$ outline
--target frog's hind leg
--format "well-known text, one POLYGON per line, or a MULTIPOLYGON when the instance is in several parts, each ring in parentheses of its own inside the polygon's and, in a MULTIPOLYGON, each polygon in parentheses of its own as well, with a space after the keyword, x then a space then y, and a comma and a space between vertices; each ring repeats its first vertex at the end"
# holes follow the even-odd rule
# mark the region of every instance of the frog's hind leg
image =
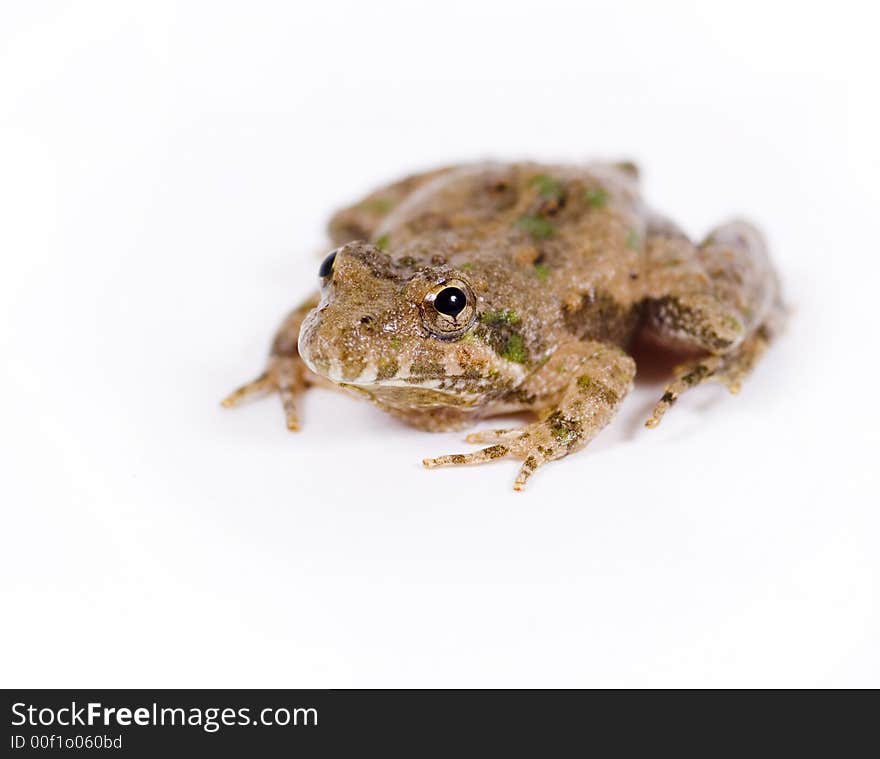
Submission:
POLYGON ((752 370, 784 323, 786 311, 781 298, 777 277, 770 264, 763 238, 757 230, 746 222, 736 221, 717 228, 696 248, 678 230, 663 221, 650 225, 647 253, 650 268, 649 281, 652 293, 646 304, 647 328, 659 342, 680 348, 695 349, 707 354, 676 368, 676 378, 667 387, 645 425, 654 428, 683 392, 708 380, 722 382, 734 393, 738 392, 744 379, 752 370))
POLYGON ((277 391, 281 400, 288 429, 294 431, 299 429, 299 421, 296 407, 298 398, 309 384, 315 384, 309 379, 313 376, 299 356, 297 346, 300 328, 305 317, 318 304, 318 297, 314 296, 306 301, 288 315, 276 334, 266 368, 258 377, 233 391, 222 401, 222 405, 227 408, 234 407, 252 397, 277 391))

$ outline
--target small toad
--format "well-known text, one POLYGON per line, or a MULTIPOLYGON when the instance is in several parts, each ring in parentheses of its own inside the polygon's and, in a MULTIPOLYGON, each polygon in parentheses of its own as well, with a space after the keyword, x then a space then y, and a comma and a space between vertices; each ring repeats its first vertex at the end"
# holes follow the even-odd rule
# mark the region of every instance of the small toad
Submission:
POLYGON ((335 249, 322 261, 318 273, 320 290, 290 313, 276 335, 264 373, 223 400, 228 407, 257 392, 278 392, 289 429, 298 430, 297 399, 310 385, 331 385, 364 397, 382 409, 424 430, 456 430, 488 416, 531 410, 537 419, 521 428, 477 431, 466 441, 487 446, 479 450, 423 460, 426 467, 477 464, 514 456, 523 461, 513 487, 520 491, 538 467, 584 448, 612 418, 632 385, 637 365, 627 352, 637 334, 693 357, 678 369, 646 423, 653 428, 684 391, 710 379, 720 381, 735 393, 783 324, 785 313, 778 280, 759 230, 743 220, 720 225, 700 242, 692 242, 675 224, 647 208, 639 195, 637 170, 632 164, 550 165, 519 163, 447 167, 411 176, 380 189, 333 216, 328 227, 335 249))

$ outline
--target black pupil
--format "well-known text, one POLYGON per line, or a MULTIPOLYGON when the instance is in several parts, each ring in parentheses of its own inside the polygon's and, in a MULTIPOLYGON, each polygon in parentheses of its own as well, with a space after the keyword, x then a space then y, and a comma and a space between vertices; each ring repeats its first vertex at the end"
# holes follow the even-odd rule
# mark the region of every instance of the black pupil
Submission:
POLYGON ((464 308, 466 304, 466 294, 460 289, 456 287, 447 287, 440 291, 436 296, 434 302, 434 306, 437 311, 445 315, 452 317, 456 317, 464 308))
POLYGON ((330 275, 336 255, 336 251, 332 251, 321 263, 319 270, 319 277, 324 278, 330 275))

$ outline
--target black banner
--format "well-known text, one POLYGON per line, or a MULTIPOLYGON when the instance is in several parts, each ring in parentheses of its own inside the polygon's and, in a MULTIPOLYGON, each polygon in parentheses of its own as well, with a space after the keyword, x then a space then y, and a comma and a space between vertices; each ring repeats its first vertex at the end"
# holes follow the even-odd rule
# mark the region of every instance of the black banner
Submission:
POLYGON ((787 753, 798 743, 839 756, 847 742, 857 746, 875 720, 875 704, 848 705, 843 726, 837 729, 820 697, 764 692, 712 694, 656 692, 538 691, 162 690, 6 690, 4 696, 6 734, 2 743, 6 756, 73 755, 143 757, 186 756, 334 756, 389 751, 415 757, 441 749, 451 754, 494 753, 503 748, 542 756, 596 751, 613 754, 690 748, 711 755, 722 749, 748 751, 773 749, 787 753))

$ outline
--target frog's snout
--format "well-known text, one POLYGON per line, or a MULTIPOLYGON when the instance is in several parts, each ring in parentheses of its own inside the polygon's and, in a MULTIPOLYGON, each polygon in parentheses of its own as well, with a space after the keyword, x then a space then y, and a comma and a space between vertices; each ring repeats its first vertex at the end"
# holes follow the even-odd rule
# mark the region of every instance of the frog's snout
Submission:
POLYGON ((298 341, 299 354, 312 372, 338 383, 369 384, 376 380, 380 360, 395 340, 387 318, 398 307, 401 290, 401 279, 389 256, 376 246, 361 240, 342 246, 325 258, 319 270, 322 295, 320 304, 306 316, 301 328, 298 341))
POLYGON ((319 309, 315 308, 310 311, 304 320, 299 332, 297 348, 300 357, 311 371, 322 376, 326 376, 325 371, 326 367, 318 365, 314 359, 312 345, 314 341, 315 329, 319 318, 318 313, 319 309))
POLYGON ((299 335, 298 348, 300 356, 311 371, 336 383, 363 383, 369 379, 367 370, 372 352, 370 328, 371 318, 362 317, 354 320, 344 307, 324 305, 309 313, 304 321, 299 335))

